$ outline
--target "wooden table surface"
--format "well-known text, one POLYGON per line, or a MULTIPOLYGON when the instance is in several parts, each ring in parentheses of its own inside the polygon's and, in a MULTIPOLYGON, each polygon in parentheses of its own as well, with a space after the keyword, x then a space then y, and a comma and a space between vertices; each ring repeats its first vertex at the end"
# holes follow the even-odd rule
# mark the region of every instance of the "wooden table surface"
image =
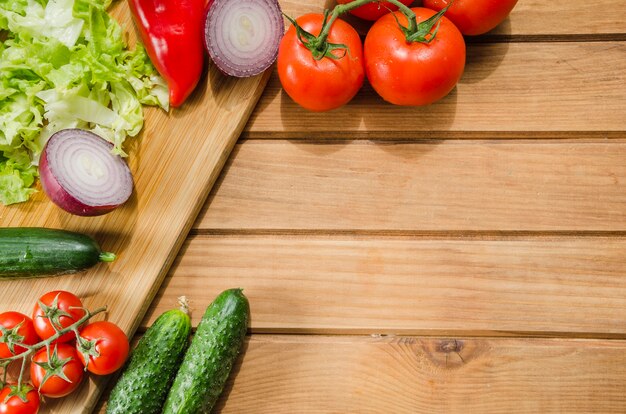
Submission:
MULTIPOLYGON (((182 294, 190 298, 195 325, 205 307, 223 288, 242 287, 252 303, 251 336, 216 411, 224 413, 576 413, 626 413, 626 8, 623 0, 521 0, 509 19, 489 35, 468 39, 467 68, 459 86, 445 99, 426 108, 402 108, 385 104, 367 85, 348 106, 327 114, 307 113, 289 100, 274 75, 140 328, 139 335, 182 294)), ((296 16, 332 3, 321 0, 280 0, 285 13, 296 16)))

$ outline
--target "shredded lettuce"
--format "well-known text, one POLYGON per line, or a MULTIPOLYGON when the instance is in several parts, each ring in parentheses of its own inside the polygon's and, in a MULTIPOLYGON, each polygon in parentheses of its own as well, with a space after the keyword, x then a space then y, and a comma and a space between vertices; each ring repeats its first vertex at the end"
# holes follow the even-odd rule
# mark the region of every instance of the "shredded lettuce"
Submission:
POLYGON ((134 50, 128 50, 121 27, 106 11, 111 0, 0 0, 0 202, 6 205, 24 201, 35 191, 31 187, 37 174, 37 166, 40 154, 48 138, 57 131, 66 128, 82 128, 96 133, 114 144, 113 153, 126 155, 122 147, 125 137, 137 135, 143 126, 143 105, 157 105, 168 111, 169 96, 166 83, 157 73, 142 46, 138 43, 134 50))

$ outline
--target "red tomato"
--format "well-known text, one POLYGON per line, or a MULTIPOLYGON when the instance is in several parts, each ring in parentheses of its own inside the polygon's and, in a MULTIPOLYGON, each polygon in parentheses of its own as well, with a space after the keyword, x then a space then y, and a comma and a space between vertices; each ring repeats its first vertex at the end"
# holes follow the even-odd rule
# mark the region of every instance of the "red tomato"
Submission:
POLYGON ((18 390, 16 384, 9 384, 0 390, 0 414, 35 414, 39 411, 40 403, 39 393, 29 385, 22 385, 21 389, 18 390))
POLYGON ((491 30, 501 23, 509 14, 515 6, 518 0, 424 0, 424 7, 438 11, 449 5, 449 3, 453 3, 444 15, 454 23, 461 32, 465 35, 477 35, 485 33, 491 30))
POLYGON ((126 334, 116 325, 107 321, 100 321, 89 324, 82 329, 80 336, 82 340, 78 341, 76 345, 79 358, 89 371, 98 375, 106 375, 115 372, 124 364, 129 353, 129 343, 126 334), (83 344, 87 345, 85 350, 81 349, 83 344), (86 355, 88 355, 88 364, 87 359, 86 355))
MULTIPOLYGON (((315 60, 310 50, 299 41, 293 24, 288 30, 282 39, 280 45, 277 62, 279 78, 286 93, 297 103, 307 109, 314 111, 325 111, 335 109, 349 102, 363 85, 364 75, 362 45, 358 33, 347 22, 336 19, 329 33, 328 41, 332 43, 346 44, 349 50, 343 57, 336 59, 324 57, 320 60, 315 60)), ((307 14, 296 19, 298 23, 305 31, 317 36, 322 28, 323 14, 307 14)), ((343 54, 344 50, 336 50, 332 53, 339 57, 343 54)))
MULTIPOLYGON (((57 328, 64 328, 70 326, 84 316, 86 312, 82 309, 82 303, 79 298, 70 292, 62 291, 52 291, 43 295, 35 306, 33 313, 33 320, 35 329, 37 333, 42 339, 46 339, 55 334, 56 332, 51 324, 51 319, 57 328)), ((75 338, 74 332, 68 332, 55 341, 54 343, 67 342, 75 338)))
MULTIPOLYGON (((350 13, 356 16, 365 20, 373 21, 377 20, 384 15, 392 11, 398 10, 398 7, 388 2, 372 2, 359 7, 350 11, 350 13)), ((402 3, 407 6, 413 3, 414 0, 398 0, 402 3)), ((337 0, 337 4, 344 4, 352 2, 354 0, 337 0)))
MULTIPOLYGON (((446 18, 442 16, 436 38, 429 43, 407 42, 405 36, 399 28, 394 16, 406 27, 408 19, 400 12, 384 16, 373 24, 366 37, 364 48, 364 54, 367 77, 378 94, 391 104, 418 106, 430 104, 446 96, 455 86, 464 72, 466 50, 463 37, 456 27, 446 18)), ((417 16, 418 24, 433 16, 436 12, 423 8, 412 8, 417 16)))
POLYGON ((40 394, 47 397, 56 398, 66 396, 75 390, 80 384, 84 375, 84 367, 80 361, 77 353, 74 347, 68 344, 56 344, 51 347, 49 361, 47 349, 44 347, 35 354, 30 365, 30 374, 33 385, 39 389, 40 394), (69 381, 61 377, 63 374, 69 381))
POLYGON ((6 330, 0 333, 0 358, 8 358, 14 355, 23 353, 27 349, 20 346, 14 346, 12 353, 9 345, 9 341, 13 343, 21 343, 27 345, 31 345, 36 344, 40 340, 35 331, 32 320, 27 316, 18 312, 11 311, 0 314, 0 323, 6 330), (15 329, 19 324, 19 328, 15 329))

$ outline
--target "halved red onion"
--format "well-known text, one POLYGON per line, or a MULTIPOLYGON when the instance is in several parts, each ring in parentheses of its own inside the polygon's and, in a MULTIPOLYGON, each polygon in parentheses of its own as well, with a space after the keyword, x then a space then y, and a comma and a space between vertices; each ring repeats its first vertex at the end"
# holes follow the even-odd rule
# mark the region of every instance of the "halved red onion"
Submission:
POLYGON ((205 22, 205 45, 212 60, 221 71, 229 75, 239 77, 249 77, 261 73, 273 64, 277 57, 279 44, 284 32, 284 24, 281 10, 277 0, 214 0, 208 11, 205 22))
POLYGON ((40 178, 44 191, 52 201, 67 212, 81 216, 93 216, 105 214, 127 201, 132 192, 133 184, 131 172, 124 160, 120 156, 110 153, 113 145, 92 132, 78 129, 66 129, 53 134, 48 141, 41 155, 39 167, 40 178))

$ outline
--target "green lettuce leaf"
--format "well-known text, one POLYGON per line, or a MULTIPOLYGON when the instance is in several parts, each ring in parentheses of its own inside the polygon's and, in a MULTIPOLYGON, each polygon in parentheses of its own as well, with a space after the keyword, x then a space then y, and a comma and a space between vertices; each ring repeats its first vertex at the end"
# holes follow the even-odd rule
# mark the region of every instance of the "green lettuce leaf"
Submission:
POLYGON ((168 111, 169 99, 167 85, 153 67, 144 49, 139 43, 133 51, 128 49, 121 26, 105 12, 110 0, 0 0, 0 123, 0 203, 9 204, 26 200, 33 190, 29 189, 37 175, 36 167, 43 147, 52 134, 64 128, 80 128, 92 131, 113 143, 115 153, 125 155, 123 144, 126 137, 138 135, 143 126, 143 105, 157 105, 168 111))

